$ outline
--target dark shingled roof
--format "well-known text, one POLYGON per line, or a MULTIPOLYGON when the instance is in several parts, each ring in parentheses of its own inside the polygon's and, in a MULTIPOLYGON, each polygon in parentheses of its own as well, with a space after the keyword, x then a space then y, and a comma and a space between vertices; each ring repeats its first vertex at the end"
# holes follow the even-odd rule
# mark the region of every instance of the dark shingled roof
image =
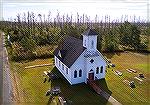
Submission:
POLYGON ((89 29, 82 34, 83 35, 88 35, 86 36, 94 35, 98 35, 94 30, 90 29, 89 29))
POLYGON ((57 58, 63 62, 66 66, 70 68, 77 59, 83 52, 83 51, 87 48, 83 47, 82 42, 82 40, 78 39, 75 38, 70 36, 66 36, 64 39, 64 41, 58 45, 59 46, 55 49, 54 54, 57 58), (59 53, 61 53, 61 57, 60 58, 59 53))

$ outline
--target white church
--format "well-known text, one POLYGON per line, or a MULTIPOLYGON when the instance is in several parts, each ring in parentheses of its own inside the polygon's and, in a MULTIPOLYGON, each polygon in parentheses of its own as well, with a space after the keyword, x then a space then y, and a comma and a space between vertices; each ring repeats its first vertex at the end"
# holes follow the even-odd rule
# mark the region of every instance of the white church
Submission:
POLYGON ((83 41, 79 39, 69 36, 65 37, 64 41, 60 44, 58 46, 54 51, 55 65, 57 68, 67 80, 71 85, 85 82, 86 84, 88 80, 93 81, 99 79, 105 78, 105 70, 107 65, 106 64, 105 58, 103 56, 97 49, 97 34, 94 30, 90 29, 89 29, 81 35, 83 35, 83 41))

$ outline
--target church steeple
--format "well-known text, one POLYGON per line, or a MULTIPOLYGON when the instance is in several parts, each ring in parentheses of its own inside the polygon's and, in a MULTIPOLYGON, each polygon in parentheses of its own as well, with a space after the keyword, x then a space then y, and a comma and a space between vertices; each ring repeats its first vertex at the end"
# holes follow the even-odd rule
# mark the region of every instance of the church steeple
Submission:
POLYGON ((96 51, 97 47, 97 33, 93 30, 91 29, 89 29, 82 34, 83 36, 83 46, 87 48, 88 51, 96 51))

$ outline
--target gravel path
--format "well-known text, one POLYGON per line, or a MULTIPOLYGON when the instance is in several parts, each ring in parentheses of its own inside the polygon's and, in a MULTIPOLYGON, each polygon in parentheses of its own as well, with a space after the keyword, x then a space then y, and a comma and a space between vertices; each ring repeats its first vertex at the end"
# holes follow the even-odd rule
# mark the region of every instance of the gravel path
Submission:
POLYGON ((0 105, 2 104, 3 96, 2 98, 3 94, 3 84, 2 86, 3 82, 3 46, 2 33, 0 31, 0 105))

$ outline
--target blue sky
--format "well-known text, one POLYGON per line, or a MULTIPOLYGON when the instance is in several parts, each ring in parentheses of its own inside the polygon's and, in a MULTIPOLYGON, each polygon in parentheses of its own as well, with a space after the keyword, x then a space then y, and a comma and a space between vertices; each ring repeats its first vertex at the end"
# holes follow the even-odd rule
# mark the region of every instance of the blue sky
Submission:
POLYGON ((137 16, 135 17, 139 18, 139 15, 141 20, 147 20, 148 16, 148 3, 150 0, 113 0, 115 1, 109 0, 103 0, 99 1, 95 0, 79 0, 81 1, 75 0, 77 1, 69 0, 57 0, 53 1, 37 0, 36 2, 33 0, 32 1, 28 0, 26 2, 21 0, 19 2, 14 0, 8 1, 10 0, 4 0, 6 1, 2 1, 2 15, 5 20, 8 20, 8 18, 12 18, 12 19, 16 18, 17 13, 21 13, 22 16, 23 12, 27 13, 28 11, 33 12, 36 14, 46 14, 46 17, 48 14, 50 10, 53 17, 55 17, 57 12, 60 12, 60 15, 67 14, 67 12, 70 16, 72 14, 74 18, 76 16, 77 12, 82 16, 83 13, 88 15, 89 17, 90 15, 91 20, 94 20, 94 18, 96 15, 96 13, 101 20, 102 18, 102 16, 109 15, 111 18, 111 20, 116 19, 120 19, 122 15, 124 15, 122 16, 128 15, 128 19, 131 20, 133 19, 133 16, 137 16))

